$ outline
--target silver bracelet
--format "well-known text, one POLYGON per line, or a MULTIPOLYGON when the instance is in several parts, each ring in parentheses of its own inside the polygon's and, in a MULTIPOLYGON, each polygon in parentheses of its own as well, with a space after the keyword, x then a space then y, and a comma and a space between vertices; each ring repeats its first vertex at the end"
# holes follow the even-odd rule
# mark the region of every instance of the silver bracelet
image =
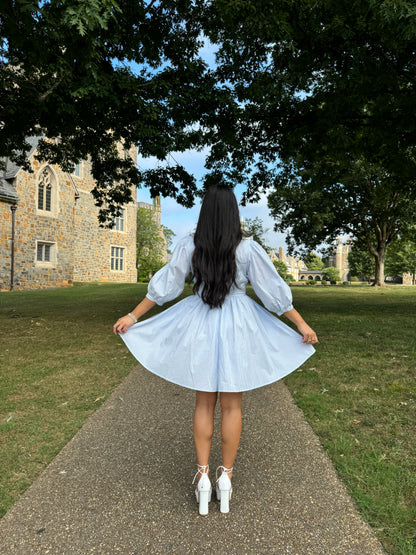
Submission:
POLYGON ((128 316, 132 319, 134 323, 137 323, 138 320, 137 319, 133 314, 129 313, 128 312, 128 316))

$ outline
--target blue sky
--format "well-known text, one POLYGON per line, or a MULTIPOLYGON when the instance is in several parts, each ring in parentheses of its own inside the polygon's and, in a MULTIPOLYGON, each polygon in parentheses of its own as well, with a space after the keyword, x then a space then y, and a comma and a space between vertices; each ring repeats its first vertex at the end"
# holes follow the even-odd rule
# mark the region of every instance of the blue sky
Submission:
MULTIPOLYGON (((179 239, 185 235, 194 231, 198 218, 200 203, 198 198, 194 207, 189 209, 185 208, 177 203, 174 199, 161 197, 161 223, 171 229, 176 235, 173 242, 173 247, 179 239)), ((252 219, 259 217, 263 222, 264 228, 269 230, 265 236, 267 246, 278 248, 280 246, 285 247, 285 234, 278 233, 273 231, 274 222, 269 213, 265 194, 257 204, 250 204, 244 207, 240 206, 240 217, 252 219)), ((202 177, 204 170, 205 153, 193 151, 189 151, 184 153, 174 153, 174 158, 198 179, 202 177)), ((154 158, 142 158, 139 154, 138 159, 138 165, 140 169, 148 169, 157 167, 158 161, 154 158)), ((137 201, 152 203, 149 191, 145 188, 141 188, 137 190, 137 201)), ((244 187, 236 187, 235 192, 238 202, 240 202, 244 187)))
MULTIPOLYGON (((198 198, 194 207, 190 209, 185 208, 176 203, 172 198, 161 198, 161 223, 171 229, 176 235, 173 242, 173 247, 181 237, 195 230, 199 212, 200 202, 198 198)), ((263 222, 263 227, 269 230, 265 236, 266 244, 271 247, 285 246, 285 234, 273 232, 274 222, 269 213, 265 194, 258 203, 248 205, 244 207, 240 206, 240 217, 252 219, 259 217, 263 222)), ((205 170, 204 165, 206 152, 188 151, 184 153, 173 153, 174 159, 194 175, 197 180, 202 178, 205 170)), ((215 55, 216 47, 205 37, 201 37, 202 44, 199 53, 210 68, 215 67, 215 55)), ((138 165, 140 169, 157 168, 158 162, 156 158, 142 158, 139 154, 138 159, 138 165)), ((152 202, 148 189, 142 188, 137 190, 137 201, 152 202)), ((234 190, 239 204, 244 189, 242 185, 234 190)))

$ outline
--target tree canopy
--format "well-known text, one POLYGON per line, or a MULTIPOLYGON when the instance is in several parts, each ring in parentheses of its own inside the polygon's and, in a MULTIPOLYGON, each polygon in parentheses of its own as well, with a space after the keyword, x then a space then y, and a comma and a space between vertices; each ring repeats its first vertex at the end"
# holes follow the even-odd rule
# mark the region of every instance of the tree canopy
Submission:
POLYGON ((211 160, 217 167, 222 158, 226 166, 231 161, 234 168, 242 173, 251 167, 253 172, 247 197, 255 196, 263 185, 270 186, 269 164, 279 167, 280 160, 285 166, 290 160, 301 168, 316 160, 318 155, 325 160, 325 167, 334 162, 330 156, 336 153, 338 164, 348 164, 363 157, 368 163, 381 164, 388 174, 415 179, 416 117, 414 109, 416 76, 415 44, 416 40, 416 12, 412 1, 377 1, 344 3, 337 0, 237 0, 232 2, 213 0, 207 6, 205 28, 211 40, 219 46, 217 75, 226 89, 231 91, 235 102, 228 105, 227 117, 218 128, 218 142, 213 150, 211 160), (226 149, 223 144, 224 137, 231 137, 226 149), (231 132, 225 133, 224 127, 231 125, 231 132))
POLYGON ((265 248, 265 236, 270 229, 264 228, 264 224, 261 218, 256 217, 253 219, 247 218, 244 222, 244 228, 245 234, 252 237, 254 241, 258 242, 262 246, 265 248))
POLYGON ((0 16, 0 84, 3 92, 0 107, 0 154, 22 163, 26 136, 37 134, 54 140, 41 142, 39 155, 66 168, 89 155, 97 185, 93 192, 101 211, 101 221, 111 219, 120 204, 129 200, 131 187, 142 183, 150 187, 152 195, 170 195, 189 207, 197 193, 195 178, 177 163, 145 171, 135 168, 134 161, 116 146, 135 144, 142 155, 165 160, 172 151, 210 146, 205 184, 222 182, 231 185, 246 183, 245 201, 258 200, 261 192, 271 192, 270 205, 279 230, 290 231, 293 246, 302 243, 309 251, 322 242, 331 242, 340 234, 349 233, 370 250, 376 262, 376 283, 382 283, 386 250, 413 222, 416 205, 416 55, 416 12, 413 1, 377 0, 345 3, 338 0, 159 0, 95 0, 88 2, 50 0, 7 3, 0 16), (217 67, 209 69, 198 53, 204 34, 217 48, 217 67))
POLYGON ((231 90, 235 102, 230 104, 213 146, 209 163, 214 172, 223 172, 226 180, 247 182, 246 200, 257 199, 262 191, 271 191, 270 206, 280 231, 290 230, 292 252, 296 244, 304 244, 308 250, 315 248, 322 242, 332 242, 339 234, 348 233, 362 242, 375 258, 376 283, 382 284, 386 249, 413 220, 416 204, 416 115, 414 111, 416 74, 416 12, 412 2, 377 1, 344 3, 337 0, 291 0, 279 1, 255 0, 228 2, 218 0, 210 3, 206 24, 212 41, 220 45, 218 75, 224 87, 231 90))
POLYGON ((171 253, 170 246, 171 248, 173 242, 173 238, 176 236, 175 232, 166 226, 162 224, 163 233, 166 241, 167 251, 167 252, 171 254, 171 253))
POLYGON ((324 267, 324 263, 320 257, 315 253, 314 252, 310 252, 303 258, 303 262, 307 265, 308 270, 320 270, 324 267))
POLYGON ((399 238, 389 251, 386 261, 386 266, 387 272, 391 275, 399 275, 404 273, 408 273, 412 274, 413 284, 416 284, 416 225, 408 231, 406 235, 399 238))
POLYGON ((363 279, 369 282, 374 275, 374 260, 368 251, 368 249, 357 244, 353 244, 352 248, 348 255, 349 271, 350 275, 363 279))
POLYGON ((131 188, 144 182, 150 186, 152 195, 160 194, 173 196, 183 205, 192 206, 196 188, 195 179, 179 163, 146 172, 136 168, 135 162, 120 146, 136 145, 142 156, 154 156, 163 161, 171 151, 200 147, 204 133, 196 125, 215 102, 215 84, 198 52, 201 45, 201 29, 196 2, 189 0, 179 2, 172 0, 94 0, 87 2, 48 0, 28 0, 24 2, 4 2, 0 16, 0 157, 8 157, 22 166, 26 161, 27 137, 36 135, 47 138, 38 145, 39 157, 61 165, 64 170, 71 170, 75 163, 90 156, 93 176, 97 184, 93 192, 97 203, 101 208, 100 221, 108 221, 117 211, 117 207, 131 199, 131 188))
POLYGON ((293 281, 293 277, 289 272, 286 265, 283 261, 279 260, 274 260, 273 263, 280 276, 285 280, 288 281, 293 281))

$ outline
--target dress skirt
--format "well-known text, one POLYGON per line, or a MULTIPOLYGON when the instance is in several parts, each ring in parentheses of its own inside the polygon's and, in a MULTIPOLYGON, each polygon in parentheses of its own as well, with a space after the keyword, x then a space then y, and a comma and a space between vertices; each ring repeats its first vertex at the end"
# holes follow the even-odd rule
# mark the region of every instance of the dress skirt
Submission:
POLYGON ((292 372, 305 362, 316 351, 313 347, 302 342, 302 336, 290 328, 244 293, 237 292, 228 296, 221 308, 210 309, 198 295, 189 296, 157 315, 133 325, 121 336, 130 351, 143 366, 153 373, 171 382, 190 389, 211 392, 241 392, 261 387, 276 381, 292 372))

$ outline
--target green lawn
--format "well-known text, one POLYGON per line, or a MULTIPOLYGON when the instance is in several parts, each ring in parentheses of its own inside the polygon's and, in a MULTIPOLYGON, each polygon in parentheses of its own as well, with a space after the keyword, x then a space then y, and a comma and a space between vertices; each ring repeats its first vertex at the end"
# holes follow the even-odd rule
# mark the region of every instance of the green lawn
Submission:
MULTIPOLYGON (((318 333, 320 341, 316 354, 299 370, 284 379, 295 400, 318 435, 366 520, 373 526, 390 553, 415 554, 416 429, 414 380, 416 365, 415 317, 416 311, 416 287, 389 287, 383 290, 367 287, 300 287, 293 287, 295 306, 318 333)), ((147 286, 143 284, 88 284, 66 289, 4 293, 0 295, 0 516, 4 513, 76 432, 92 412, 98 408, 136 363, 119 339, 112 335, 111 326, 118 316, 127 313, 145 295, 147 286)))

